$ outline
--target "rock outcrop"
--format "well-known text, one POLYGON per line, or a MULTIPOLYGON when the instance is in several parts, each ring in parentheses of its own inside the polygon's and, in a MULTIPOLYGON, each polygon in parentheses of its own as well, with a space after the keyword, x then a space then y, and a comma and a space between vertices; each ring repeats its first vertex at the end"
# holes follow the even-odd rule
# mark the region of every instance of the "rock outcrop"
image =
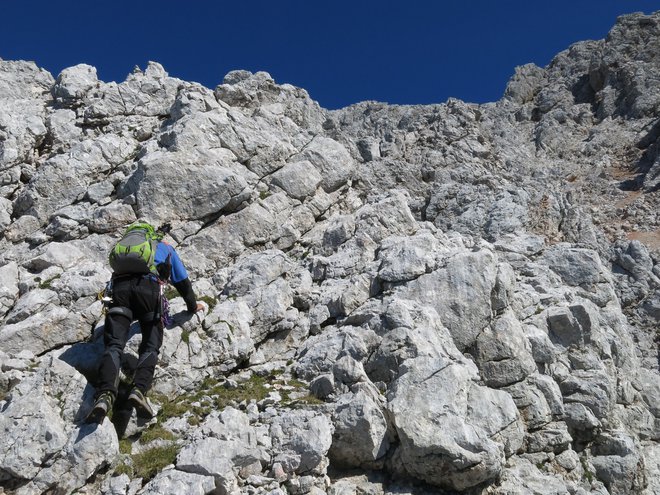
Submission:
POLYGON ((103 83, 88 64, 65 69, 56 79, 32 63, 0 61, 0 432, 0 493, 217 494, 482 493, 609 494, 660 493, 660 378, 657 330, 660 314, 660 14, 621 16, 606 39, 577 43, 555 57, 548 67, 518 66, 500 102, 478 105, 455 100, 428 106, 396 106, 369 101, 331 112, 320 107, 303 89, 277 83, 265 72, 232 71, 215 90, 170 77, 157 62, 117 83, 103 83), (93 401, 96 368, 102 349, 103 306, 96 296, 110 276, 105 256, 126 225, 140 218, 173 224, 168 240, 177 247, 206 309, 193 316, 180 298, 170 295, 174 322, 167 328, 150 398, 159 414, 147 423, 125 405, 126 385, 135 366, 140 334, 134 327, 122 364, 122 385, 112 418, 95 427, 82 422, 93 401))

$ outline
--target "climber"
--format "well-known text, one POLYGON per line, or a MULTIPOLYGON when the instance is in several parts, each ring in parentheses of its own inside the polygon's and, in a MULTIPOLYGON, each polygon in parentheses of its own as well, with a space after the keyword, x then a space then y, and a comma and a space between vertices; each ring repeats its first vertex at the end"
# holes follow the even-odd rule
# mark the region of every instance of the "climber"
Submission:
POLYGON ((109 258, 113 274, 109 283, 110 293, 106 295, 108 309, 104 327, 104 339, 105 349, 99 365, 97 391, 95 403, 87 418, 87 423, 100 423, 112 408, 118 392, 119 373, 122 353, 127 341, 131 322, 139 320, 142 336, 138 352, 138 360, 128 401, 133 406, 140 417, 153 417, 154 413, 145 396, 151 385, 163 337, 162 308, 162 288, 165 283, 171 282, 183 298, 189 312, 194 313, 205 308, 197 301, 185 267, 174 248, 162 240, 171 227, 167 223, 156 230, 147 222, 137 222, 128 227, 123 237, 111 250, 109 258))

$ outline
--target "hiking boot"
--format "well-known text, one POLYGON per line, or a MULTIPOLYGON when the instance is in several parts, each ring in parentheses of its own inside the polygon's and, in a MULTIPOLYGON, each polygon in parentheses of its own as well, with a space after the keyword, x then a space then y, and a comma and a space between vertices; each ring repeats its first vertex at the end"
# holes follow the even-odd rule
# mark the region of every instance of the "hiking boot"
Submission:
POLYGON ((104 418, 112 408, 114 401, 114 395, 110 391, 105 391, 98 396, 92 409, 86 419, 86 423, 102 423, 104 418))
POLYGON ((128 397, 128 402, 132 404, 135 407, 137 415, 142 418, 152 418, 154 415, 153 409, 151 407, 147 399, 139 389, 134 386, 128 397))

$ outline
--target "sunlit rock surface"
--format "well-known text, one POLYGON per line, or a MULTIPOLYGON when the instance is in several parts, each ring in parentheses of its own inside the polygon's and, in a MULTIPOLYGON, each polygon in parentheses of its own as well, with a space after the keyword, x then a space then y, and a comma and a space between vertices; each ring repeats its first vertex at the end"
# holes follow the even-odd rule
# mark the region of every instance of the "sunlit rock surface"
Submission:
MULTIPOLYGON (((265 72, 232 71, 215 90, 170 77, 157 62, 136 70, 121 84, 99 81, 94 67, 79 64, 54 77, 30 62, 0 62, 0 492, 20 494, 60 493, 147 494, 373 494, 482 493, 593 494, 660 493, 660 382, 657 331, 660 321, 660 14, 621 16, 605 40, 580 42, 557 55, 547 68, 525 65, 515 69, 501 101, 480 105, 454 100, 428 106, 395 106, 369 101, 336 111, 323 110, 303 89, 277 83, 265 72), (166 330, 151 398, 160 415, 146 423, 123 405, 124 384, 112 417, 94 428, 81 422, 93 402, 95 370, 102 350, 103 312, 97 295, 109 277, 106 254, 127 224, 140 218, 173 224, 168 239, 180 252, 206 311, 189 316, 181 299, 170 294, 174 323, 166 330)), ((136 328, 126 349, 121 378, 129 383, 140 339, 136 328)))

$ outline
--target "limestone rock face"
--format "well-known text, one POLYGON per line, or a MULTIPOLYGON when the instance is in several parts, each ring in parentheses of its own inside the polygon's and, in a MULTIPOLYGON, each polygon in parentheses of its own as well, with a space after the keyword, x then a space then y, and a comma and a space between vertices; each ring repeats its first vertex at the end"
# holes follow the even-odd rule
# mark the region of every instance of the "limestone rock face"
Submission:
POLYGON ((660 14, 621 16, 606 39, 573 44, 544 68, 530 64, 516 68, 501 100, 480 106, 452 99, 441 105, 397 106, 368 101, 335 111, 323 110, 303 89, 275 82, 266 72, 233 71, 214 89, 172 78, 154 61, 119 83, 99 81, 94 67, 79 64, 54 77, 30 62, 0 61, 0 493, 205 494, 356 494, 433 493, 654 494, 660 491, 660 376, 656 333, 660 320, 660 105, 660 14), (192 315, 176 292, 166 290, 173 321, 165 330, 150 400, 159 414, 147 422, 125 404, 142 339, 134 322, 121 363, 120 392, 111 418, 98 425, 83 424, 94 398, 98 363, 103 350, 104 308, 97 296, 111 275, 106 256, 127 224, 139 219, 172 225, 166 241, 177 247, 204 310, 192 315))

